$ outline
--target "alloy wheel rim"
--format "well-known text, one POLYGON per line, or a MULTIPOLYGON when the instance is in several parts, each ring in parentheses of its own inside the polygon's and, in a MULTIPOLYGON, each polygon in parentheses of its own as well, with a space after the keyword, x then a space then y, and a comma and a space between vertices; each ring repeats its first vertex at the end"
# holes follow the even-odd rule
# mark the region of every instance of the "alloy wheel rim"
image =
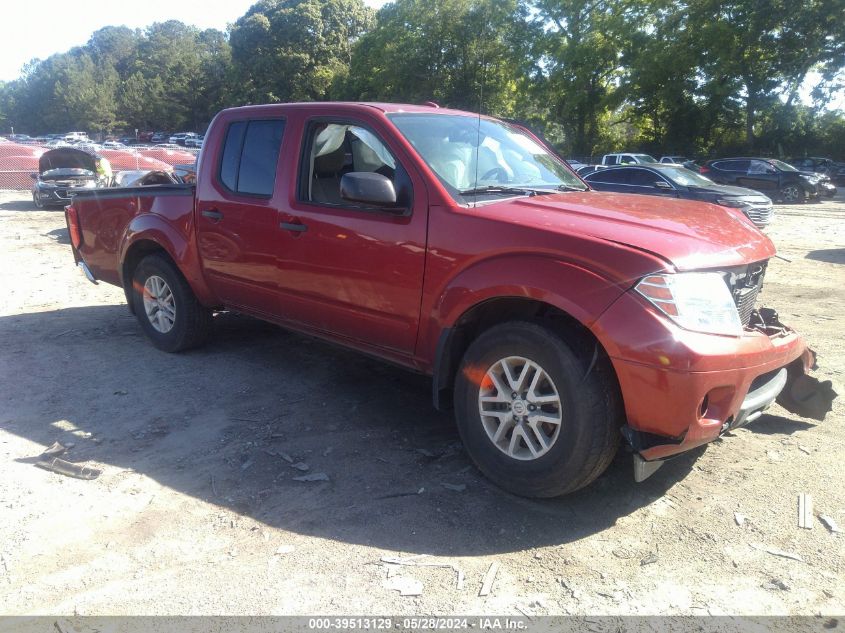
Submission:
POLYGON ((548 453, 558 440, 562 423, 562 407, 559 392, 547 372, 537 363, 523 357, 509 356, 498 361, 489 368, 482 380, 479 391, 478 406, 482 425, 490 441, 501 451, 513 459, 528 461, 537 459, 548 453))
POLYGON ((173 293, 164 279, 156 275, 152 275, 144 282, 143 299, 146 316, 155 330, 163 334, 169 332, 174 326, 176 313, 173 293))
POLYGON ((790 186, 783 189, 784 197, 787 201, 791 202, 798 199, 798 191, 797 187, 790 186))

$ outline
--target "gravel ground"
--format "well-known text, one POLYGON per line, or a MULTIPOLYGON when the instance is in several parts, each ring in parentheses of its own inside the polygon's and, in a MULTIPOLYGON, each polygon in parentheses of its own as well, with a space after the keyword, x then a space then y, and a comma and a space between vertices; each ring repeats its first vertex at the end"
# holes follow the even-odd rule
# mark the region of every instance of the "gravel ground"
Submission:
MULTIPOLYGON (((203 349, 175 357, 157 351, 145 340, 118 287, 91 285, 74 269, 62 212, 35 210, 25 192, 0 192, 0 505, 0 614, 677 614, 842 614, 845 610, 845 553, 842 534, 833 534, 817 519, 812 530, 798 528, 798 494, 811 493, 816 512, 831 516, 845 529, 845 488, 842 483, 844 397, 824 423, 818 424, 773 408, 768 415, 701 450, 672 461, 643 485, 632 482, 630 456, 623 454, 595 484, 568 498, 538 502, 513 497, 492 486, 468 463, 450 417, 433 411, 427 379, 236 314, 218 317, 214 339, 203 349), (74 444, 67 457, 103 470, 95 481, 76 480, 35 468, 38 454, 56 440, 74 444), (483 577, 494 562, 500 566, 489 594, 478 596, 483 577), (392 565, 381 558, 419 556, 415 561, 444 566, 392 565), (296 482, 295 476, 325 472, 329 481, 296 482), (400 596, 400 587, 415 587, 421 595, 400 596), (775 555, 778 551, 795 553, 802 561, 775 555)), ((790 262, 772 260, 762 300, 806 336, 819 355, 820 373, 842 384, 845 361, 841 328, 845 300, 845 197, 834 201, 779 208, 769 234, 790 262)))

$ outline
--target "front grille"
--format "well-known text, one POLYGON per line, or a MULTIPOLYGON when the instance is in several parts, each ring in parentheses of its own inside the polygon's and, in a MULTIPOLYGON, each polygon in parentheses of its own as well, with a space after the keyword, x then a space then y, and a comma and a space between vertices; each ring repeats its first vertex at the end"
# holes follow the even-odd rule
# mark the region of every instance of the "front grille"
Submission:
POLYGON ((759 285, 751 288, 744 288, 734 293, 735 300, 741 321, 743 326, 748 325, 751 315, 756 303, 756 299, 759 292, 759 285))
POLYGON ((746 266, 733 268, 725 272, 725 280, 731 291, 743 326, 747 326, 750 321, 751 315, 755 307, 756 301, 762 287, 766 269, 767 261, 763 261, 746 266))
POLYGON ((767 225, 770 223, 773 213, 773 208, 771 205, 764 207, 752 207, 745 209, 747 215, 755 225, 767 225))

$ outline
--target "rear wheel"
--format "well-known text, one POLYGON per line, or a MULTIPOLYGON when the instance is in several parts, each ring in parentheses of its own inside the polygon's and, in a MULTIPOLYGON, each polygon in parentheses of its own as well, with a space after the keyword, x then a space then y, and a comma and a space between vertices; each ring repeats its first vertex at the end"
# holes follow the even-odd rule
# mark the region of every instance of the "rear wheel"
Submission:
POLYGON ((512 322, 493 327, 473 342, 466 354, 456 381, 455 403, 458 428, 469 455, 484 474, 502 488, 519 495, 531 497, 552 497, 572 492, 589 484, 604 471, 613 459, 619 444, 621 417, 618 389, 606 360, 593 363, 580 357, 554 332, 534 323, 512 322))
POLYGON ((177 352, 199 346, 205 341, 210 331, 212 319, 211 311, 199 304, 190 287, 170 260, 158 253, 146 257, 139 263, 133 275, 132 294, 135 312, 142 328, 155 346, 164 351, 177 352))
POLYGON ((798 185, 787 185, 780 190, 780 196, 783 202, 790 203, 795 203, 804 202, 806 199, 806 193, 804 189, 798 185))

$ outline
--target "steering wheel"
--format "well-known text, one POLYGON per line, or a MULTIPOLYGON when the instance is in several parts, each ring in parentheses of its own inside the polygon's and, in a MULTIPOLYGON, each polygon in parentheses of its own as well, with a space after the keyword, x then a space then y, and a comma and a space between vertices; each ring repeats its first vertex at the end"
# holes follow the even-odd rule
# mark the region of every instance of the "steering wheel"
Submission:
POLYGON ((496 167, 489 170, 484 174, 480 178, 480 180, 489 180, 495 178, 497 182, 502 183, 506 183, 508 180, 508 174, 506 170, 502 167, 496 167))

